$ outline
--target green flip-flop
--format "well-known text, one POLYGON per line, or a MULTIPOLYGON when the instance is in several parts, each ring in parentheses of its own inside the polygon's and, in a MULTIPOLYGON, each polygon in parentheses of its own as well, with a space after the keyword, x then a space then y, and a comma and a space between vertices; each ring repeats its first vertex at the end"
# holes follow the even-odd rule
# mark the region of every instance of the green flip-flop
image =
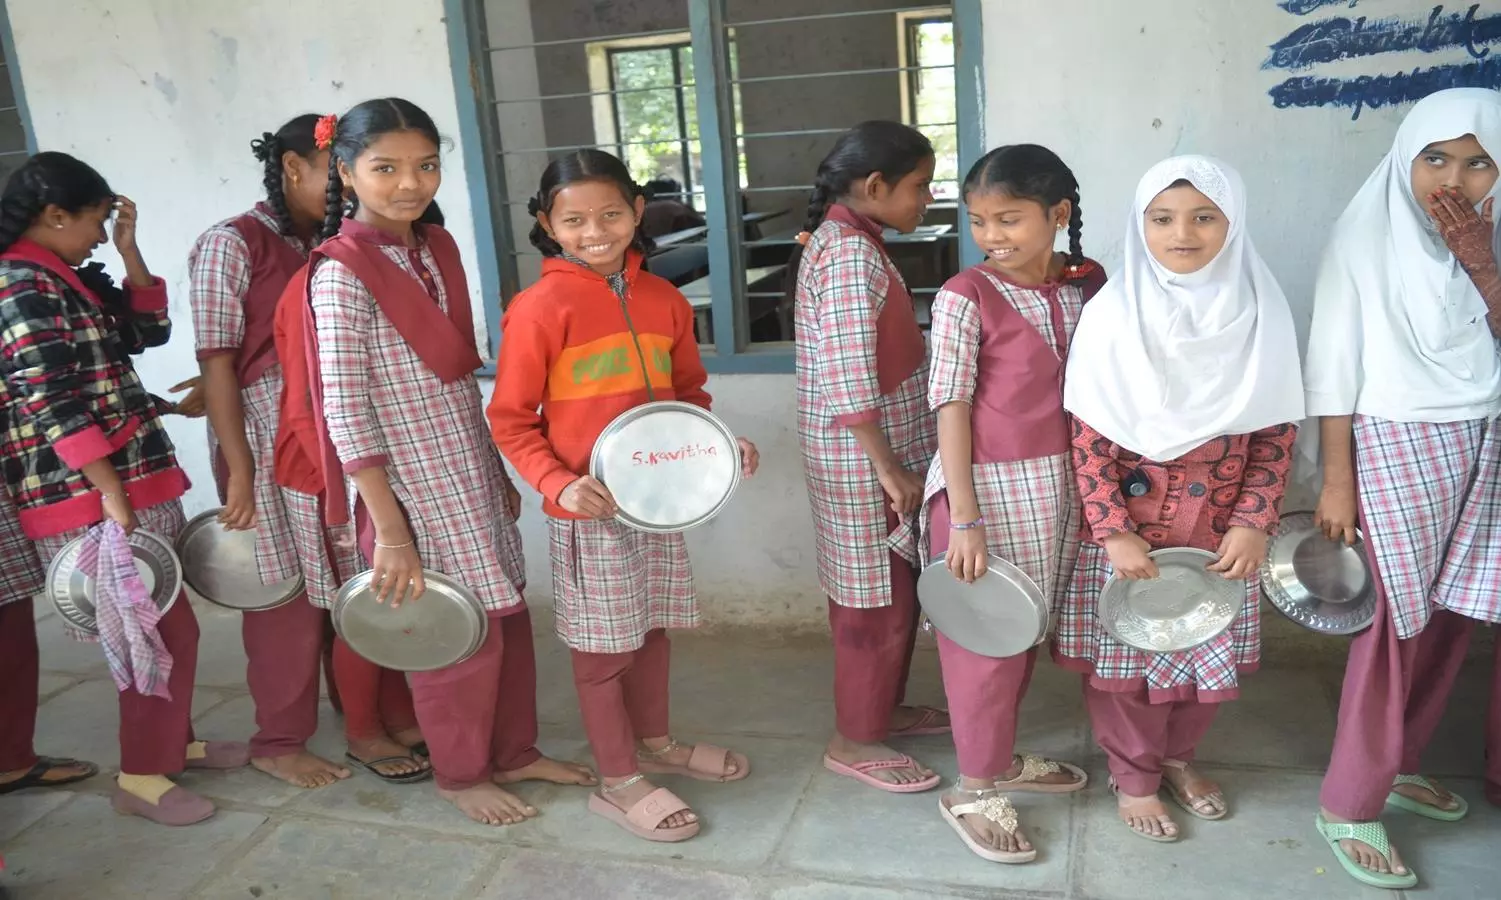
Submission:
MULTIPOLYGON (((1469 810, 1467 802, 1461 796, 1451 794, 1458 805, 1453 809, 1445 809, 1417 801, 1403 795, 1396 791, 1391 791, 1388 796, 1386 804, 1429 819, 1446 822, 1455 822, 1465 818, 1469 810)), ((1394 785, 1415 785, 1438 795, 1438 791, 1434 784, 1424 776, 1399 774, 1394 780, 1394 785)))
POLYGON ((1357 841, 1371 847, 1391 865, 1390 843, 1384 826, 1379 822, 1351 823, 1330 823, 1321 813, 1316 816, 1316 827, 1331 849, 1335 857, 1347 874, 1362 884, 1380 889, 1401 890, 1413 888, 1418 884, 1418 875, 1410 869, 1406 875, 1373 872, 1361 866, 1347 855, 1339 846, 1339 841, 1348 839, 1357 841))

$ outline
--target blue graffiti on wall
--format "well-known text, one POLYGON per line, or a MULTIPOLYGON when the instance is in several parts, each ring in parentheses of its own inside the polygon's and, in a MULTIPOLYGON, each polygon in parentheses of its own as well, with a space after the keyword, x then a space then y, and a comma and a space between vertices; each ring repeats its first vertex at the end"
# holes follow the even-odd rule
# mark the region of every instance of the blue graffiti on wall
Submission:
MULTIPOLYGON (((1260 68, 1270 71, 1304 71, 1318 65, 1391 53, 1433 53, 1463 49, 1471 61, 1437 65, 1370 76, 1341 77, 1291 76, 1268 91, 1276 108, 1324 106, 1347 108, 1357 120, 1362 110, 1411 102, 1437 90, 1453 87, 1501 88, 1501 64, 1489 45, 1501 42, 1501 14, 1481 14, 1479 3, 1462 10, 1447 10, 1443 4, 1433 6, 1425 16, 1380 18, 1335 16, 1301 25, 1270 46, 1271 54, 1260 68)), ((1354 7, 1359 0, 1281 0, 1279 6, 1296 15, 1306 15, 1321 7, 1343 5, 1354 7)))

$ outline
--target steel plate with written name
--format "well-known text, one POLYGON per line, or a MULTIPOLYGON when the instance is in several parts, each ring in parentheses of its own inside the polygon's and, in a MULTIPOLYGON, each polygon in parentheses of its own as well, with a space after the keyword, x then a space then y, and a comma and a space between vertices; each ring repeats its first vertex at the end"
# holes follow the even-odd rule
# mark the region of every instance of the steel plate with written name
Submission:
POLYGON ((405 601, 397 607, 377 602, 377 592, 371 588, 372 571, 362 572, 343 584, 331 609, 334 627, 351 649, 374 664, 399 671, 429 671, 460 663, 478 651, 488 631, 488 619, 481 604, 468 588, 440 573, 424 570, 425 591, 419 599, 405 601))
POLYGON ((741 463, 738 443, 732 431, 720 419, 700 407, 678 401, 653 401, 634 408, 618 416, 603 430, 592 451, 589 473, 608 488, 619 506, 618 520, 638 530, 657 533, 678 533, 710 520, 725 507, 740 481, 741 463))
POLYGON ((176 551, 182 563, 185 580, 192 589, 207 600, 220 606, 249 612, 272 609, 287 603, 302 593, 304 583, 302 575, 270 585, 261 584, 255 553, 257 531, 233 531, 225 529, 218 521, 220 508, 196 516, 186 524, 176 543, 176 551))
POLYGON ((1124 580, 1112 575, 1099 596, 1098 615, 1106 630, 1119 641, 1145 652, 1175 652, 1190 649, 1212 640, 1227 630, 1247 603, 1246 582, 1226 579, 1205 569, 1218 558, 1214 553, 1192 548, 1164 548, 1149 553, 1159 569, 1159 578, 1148 580, 1124 580))
POLYGON ((1023 653, 1040 643, 1047 635, 1050 613, 1044 594, 1034 581, 1016 566, 992 554, 987 561, 987 573, 972 583, 967 584, 953 576, 941 555, 923 569, 916 586, 922 610, 934 626, 948 638, 971 652, 994 658, 1005 658, 1023 653))
POLYGON ((1295 512, 1282 515, 1278 533, 1270 542, 1267 558, 1260 572, 1262 592, 1283 615, 1310 630, 1331 635, 1353 634, 1369 626, 1375 617, 1377 595, 1360 535, 1353 546, 1330 540, 1315 526, 1312 512, 1295 512))
MULTIPOLYGON (((98 634, 93 597, 93 580, 78 569, 77 563, 85 538, 81 537, 66 544, 49 564, 46 581, 47 595, 60 615, 69 625, 86 634, 98 634)), ((183 580, 181 564, 169 543, 157 534, 138 528, 129 537, 138 572, 156 604, 164 612, 170 609, 182 592, 183 580)))

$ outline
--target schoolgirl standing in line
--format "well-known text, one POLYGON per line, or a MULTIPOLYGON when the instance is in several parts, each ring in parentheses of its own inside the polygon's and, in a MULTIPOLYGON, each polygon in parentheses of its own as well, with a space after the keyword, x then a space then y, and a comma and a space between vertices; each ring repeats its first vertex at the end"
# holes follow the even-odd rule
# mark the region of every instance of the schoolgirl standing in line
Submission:
MULTIPOLYGON (((639 532, 614 518, 618 510, 608 488, 587 474, 590 454, 602 430, 621 413, 652 400, 677 400, 710 409, 690 305, 672 285, 641 268, 651 244, 639 227, 646 199, 620 160, 602 151, 586 148, 550 162, 529 208, 537 220, 530 239, 544 255, 541 280, 517 295, 504 316, 495 390, 488 412, 495 444, 542 497, 550 531, 556 631, 569 647, 581 711, 603 784, 590 798, 589 809, 645 840, 675 843, 698 834, 701 818, 673 793, 646 780, 650 774, 680 774, 704 781, 732 782, 750 775, 746 756, 708 744, 681 743, 669 732, 669 628, 695 628, 700 615, 683 535, 639 532), (590 365, 600 361, 625 360, 613 366, 590 365)), ((741 438, 744 474, 751 476, 759 465, 755 446, 741 438)))
MULTIPOLYGON (((253 142, 252 148, 263 167, 266 199, 249 211, 213 226, 197 240, 189 257, 190 304, 208 411, 210 451, 226 529, 255 531, 256 566, 263 583, 272 584, 303 575, 306 593, 277 608, 243 614, 242 635, 248 661, 247 680, 256 711, 257 732, 251 741, 253 766, 299 787, 316 788, 350 776, 349 770, 310 753, 305 746, 316 730, 325 614, 307 598, 316 593, 326 606, 339 586, 338 566, 331 559, 315 496, 280 487, 273 476, 283 378, 272 331, 277 302, 291 280, 304 275, 303 266, 322 226, 327 186, 327 152, 316 149, 314 132, 319 116, 306 114, 253 142)), ((350 727, 350 758, 385 778, 407 779, 428 769, 382 728, 369 735, 350 727)), ((362 720, 360 693, 349 683, 341 696, 348 726, 362 720)), ((421 740, 408 699, 405 726, 408 746, 421 740)), ((353 575, 352 551, 343 571, 353 575)))
POLYGON ((1200 155, 1167 159, 1150 169, 1139 183, 1126 233, 1124 266, 1084 309, 1065 370, 1064 405, 1073 417, 1073 459, 1089 534, 1059 618, 1053 656, 1062 666, 1081 673, 1094 737, 1106 755, 1121 818, 1136 834, 1154 841, 1174 842, 1180 831, 1157 796, 1161 788, 1190 815, 1218 820, 1229 812, 1223 789, 1192 766, 1196 748, 1224 701, 1238 697, 1238 677, 1258 667, 1260 651, 1259 601, 1256 576, 1278 515, 1292 460, 1291 449, 1304 408, 1295 331, 1287 299, 1246 233, 1246 191, 1238 173, 1223 163, 1200 155), (1219 554, 1209 572, 1244 583, 1244 604, 1227 632, 1188 651, 1144 653, 1116 640, 1097 618, 1098 597, 1112 571, 1121 579, 1150 579, 1159 575, 1150 550, 1188 546, 1219 554), (1125 492, 1127 482, 1147 490, 1125 492))
POLYGON ((923 495, 923 480, 936 448, 935 415, 927 408, 927 352, 909 292, 884 247, 883 231, 914 232, 932 200, 933 147, 920 132, 897 123, 872 120, 844 133, 818 167, 806 221, 806 244, 797 269, 795 317, 799 436, 814 522, 820 584, 829 599, 829 617, 835 652, 836 729, 824 756, 824 767, 878 789, 903 793, 932 789, 941 779, 924 765, 884 744, 888 737, 948 732, 948 715, 934 708, 902 706, 918 622, 913 560, 892 552, 887 542, 898 529, 911 529, 923 495))
MULTIPOLYGON (((988 555, 996 555, 1024 570, 1057 609, 1077 557, 1080 500, 1069 462, 1071 429, 1062 405, 1062 376, 1070 339, 1083 305, 1105 281, 1101 266, 1082 255, 1078 181, 1053 151, 1036 145, 1013 145, 992 151, 972 166, 963 186, 971 233, 987 259, 946 282, 933 301, 928 402, 938 415, 938 453, 929 470, 921 516, 924 540, 918 559, 943 554, 954 576, 969 583, 986 575, 988 555), (1067 230, 1068 254, 1054 252, 1056 237, 1067 230)), ((1037 857, 1005 792, 1065 793, 1083 789, 1088 778, 1078 766, 1014 752, 1018 714, 1036 659, 1036 649, 1000 660, 966 650, 940 630, 936 637, 961 775, 953 790, 940 799, 942 815, 977 855, 1001 863, 1025 863, 1037 857)))
MULTIPOLYGON (((180 498, 188 486, 157 408, 136 374, 129 356, 166 342, 170 333, 165 284, 149 272, 136 243, 136 211, 133 202, 116 194, 94 169, 65 153, 37 153, 10 176, 0 199, 0 399, 3 403, 3 472, 23 530, 46 560, 105 520, 127 533, 140 526, 172 541, 185 523, 180 498), (104 224, 113 215, 114 241, 128 273, 123 290, 97 278, 87 287, 76 269, 107 239, 104 224)), ((195 741, 190 720, 198 636, 197 621, 184 591, 153 626, 135 632, 103 631, 119 691, 121 768, 111 802, 116 810, 168 825, 187 825, 210 817, 216 809, 210 801, 175 784, 167 777, 188 767, 229 768, 245 765, 250 751, 244 744, 195 741)), ((130 602, 101 588, 94 596, 103 620, 105 605, 122 606, 130 602)))
POLYGON ((1363 884, 1392 889, 1411 888, 1418 880, 1391 845, 1378 815, 1389 805, 1438 821, 1459 821, 1467 813, 1467 802, 1420 772, 1422 752, 1441 718, 1476 621, 1501 621, 1501 437, 1494 423, 1501 406, 1501 365, 1495 336, 1501 332, 1501 290, 1491 221, 1501 149, 1501 95, 1489 89, 1454 89, 1435 93, 1415 104, 1398 130, 1392 148, 1335 225, 1317 280, 1306 368, 1309 414, 1319 417, 1324 481, 1315 519, 1331 536, 1351 541, 1360 528, 1379 596, 1374 624, 1353 640, 1347 664, 1331 761, 1321 789, 1318 827, 1344 869, 1363 884))
POLYGON ((593 778, 585 768, 546 759, 536 748, 536 670, 529 615, 522 598, 524 567, 515 519, 521 501, 488 437, 475 371, 480 365, 463 267, 453 237, 438 226, 417 224, 440 186, 440 138, 430 116, 406 99, 389 98, 362 102, 321 133, 320 149, 331 150, 323 244, 311 256, 302 335, 314 349, 306 358, 329 525, 348 520, 348 497, 341 471, 353 482, 360 544, 383 602, 421 601, 424 567, 449 575, 472 590, 492 620, 479 651, 458 665, 408 675, 440 795, 478 823, 518 824, 538 811, 500 785, 531 778, 587 785, 593 778))

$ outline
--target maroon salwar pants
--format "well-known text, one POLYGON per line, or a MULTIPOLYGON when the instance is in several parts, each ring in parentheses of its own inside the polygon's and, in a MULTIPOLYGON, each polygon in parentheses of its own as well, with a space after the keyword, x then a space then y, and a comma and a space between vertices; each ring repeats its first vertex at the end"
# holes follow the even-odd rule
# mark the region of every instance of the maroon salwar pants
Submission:
POLYGON ((185 590, 157 624, 157 629, 174 661, 168 684, 171 700, 139 694, 133 687, 119 692, 119 738, 121 754, 120 770, 124 774, 136 775, 175 774, 185 769, 187 745, 194 741, 191 717, 199 638, 199 625, 185 590))
MULTIPOLYGON (((489 613, 489 630, 481 647, 472 657, 458 664, 434 671, 408 673, 416 714, 429 750, 437 785, 444 790, 463 790, 489 781, 494 773, 522 768, 542 757, 537 747, 536 664, 529 611, 525 606, 489 613)), ((347 711, 353 702, 340 674, 347 711)))
POLYGON ((308 603, 307 596, 303 594, 274 609, 245 613, 242 617, 242 638, 247 658, 247 682, 254 705, 257 730, 250 742, 252 756, 260 758, 284 756, 301 752, 317 729, 320 671, 323 643, 323 620, 327 614, 308 603))
POLYGON ((638 771, 636 742, 641 739, 663 737, 669 735, 669 693, 670 641, 664 629, 654 629, 647 632, 641 648, 626 653, 593 653, 571 650, 575 684, 585 729, 601 776, 612 778, 628 777, 638 771))
POLYGON ((1355 821, 1375 820, 1382 810, 1396 775, 1419 773, 1422 754, 1441 719, 1468 645, 1475 620, 1437 608, 1421 634, 1400 641, 1383 592, 1379 590, 1374 623, 1353 640, 1348 657, 1331 760, 1320 791, 1320 804, 1335 815, 1355 821))
POLYGON ((39 654, 32 599, 24 598, 0 606, 0 772, 28 770, 38 761, 33 745, 38 709, 39 675, 39 654))
POLYGON ((1134 797, 1154 796, 1160 788, 1163 764, 1166 759, 1190 764, 1194 759, 1197 746, 1212 724, 1221 704, 1191 700, 1157 703, 1150 702, 1145 688, 1128 692, 1111 692, 1090 685, 1086 679, 1084 686, 1086 705, 1096 741, 1106 754, 1109 771, 1120 791, 1134 797))
MULTIPOLYGON (((982 780, 996 779, 1012 767, 1015 760, 1015 743, 1021 702, 1030 683, 1037 657, 1036 648, 1008 658, 989 657, 964 649, 940 631, 937 636, 938 652, 944 686, 952 722, 952 732, 961 775, 982 780)), ((950 517, 946 493, 933 498, 930 512, 931 554, 934 558, 946 552, 949 543, 950 517)))
POLYGON ((889 606, 866 608, 845 607, 829 598, 829 620, 835 651, 834 684, 836 727, 842 737, 860 743, 879 743, 889 737, 892 711, 903 702, 914 650, 919 611, 916 594, 916 575, 911 564, 899 555, 891 553, 891 602, 889 606))
POLYGON ((346 739, 350 741, 376 740, 418 726, 412 693, 405 673, 384 668, 361 657, 340 638, 336 638, 333 650, 333 668, 341 691, 346 739))

